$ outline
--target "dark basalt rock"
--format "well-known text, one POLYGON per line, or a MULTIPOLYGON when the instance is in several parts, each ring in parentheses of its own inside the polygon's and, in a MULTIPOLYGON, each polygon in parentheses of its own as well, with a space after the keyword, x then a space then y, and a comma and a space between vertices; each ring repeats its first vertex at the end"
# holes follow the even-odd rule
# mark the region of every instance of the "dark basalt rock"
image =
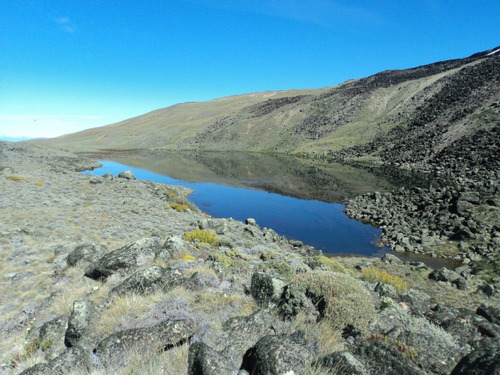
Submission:
POLYGON ((215 350, 204 343, 200 342, 196 342, 190 346, 188 357, 188 375, 233 375, 238 373, 238 368, 233 366, 227 359, 215 350))
POLYGON ((99 343, 94 351, 104 367, 109 369, 117 367, 121 365, 125 362, 128 352, 133 351, 137 352, 142 350, 150 352, 167 350, 185 343, 194 333, 194 322, 187 319, 185 320, 168 320, 156 325, 145 328, 136 328, 118 332, 106 338, 99 343))
POLYGON ((155 258, 156 254, 160 251, 161 247, 155 239, 151 238, 144 238, 107 254, 98 260, 90 264, 85 270, 85 276, 94 279, 105 279, 119 270, 128 270, 147 263, 147 261, 155 258))
POLYGON ((485 340, 472 352, 460 360, 451 373, 451 375, 500 375, 500 341, 485 340))
POLYGON ((369 369, 371 375, 399 375, 403 374, 408 375, 423 375, 427 374, 417 367, 411 360, 404 356, 401 352, 397 350, 396 346, 380 341, 369 342, 365 341, 356 346, 354 353, 361 360, 365 367, 369 369))
POLYGON ((71 347, 75 346, 80 343, 80 340, 85 336, 89 329, 89 326, 91 323, 92 318, 95 314, 95 308, 93 302, 86 300, 81 301, 75 301, 73 304, 73 309, 68 322, 68 326, 66 332, 64 342, 67 347, 71 347))
POLYGON ((104 254, 107 249, 106 246, 92 243, 88 243, 86 244, 82 244, 76 247, 72 252, 68 254, 67 258, 67 262, 68 266, 75 266, 78 262, 83 261, 87 261, 92 262, 96 260, 104 254))
POLYGON ((254 349, 246 362, 245 370, 252 374, 259 375, 277 374, 294 373, 299 374, 304 373, 304 369, 309 365, 313 357, 313 353, 307 348, 290 337, 282 335, 272 335, 261 338, 256 344, 254 349))

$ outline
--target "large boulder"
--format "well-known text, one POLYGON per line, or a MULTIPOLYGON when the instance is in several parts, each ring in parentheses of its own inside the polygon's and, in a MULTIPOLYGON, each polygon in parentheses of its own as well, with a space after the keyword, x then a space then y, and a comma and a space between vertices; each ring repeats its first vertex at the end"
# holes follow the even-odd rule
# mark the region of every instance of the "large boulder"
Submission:
POLYGON ((261 305, 266 305, 270 303, 279 301, 285 287, 285 282, 279 279, 270 276, 266 274, 257 272, 252 275, 251 286, 251 294, 257 301, 261 305))
POLYGON ((284 374, 303 374, 305 370, 310 364, 314 355, 309 349, 289 336, 281 335, 269 335, 260 339, 257 343, 247 363, 245 370, 252 374, 259 375, 284 374))
POLYGON ((223 356, 218 352, 204 343, 200 342, 196 342, 190 346, 188 357, 188 375, 233 375, 238 373, 238 368, 233 365, 223 356))
POLYGON ((68 266, 75 266, 78 262, 83 261, 93 262, 103 255, 107 249, 106 246, 92 243, 85 243, 78 246, 68 254, 66 259, 68 266))
POLYGON ((415 364, 396 348, 396 346, 382 341, 364 341, 356 346, 354 353, 361 361, 368 370, 369 374, 378 375, 425 375, 426 373, 418 368, 415 364))
POLYGON ((372 327, 373 331, 382 336, 395 343, 400 343, 415 351, 415 355, 413 361, 425 371, 441 374, 448 374, 456 364, 466 348, 461 348, 457 339, 441 328, 433 324, 423 317, 413 316, 406 311, 396 306, 392 306, 381 311, 376 322, 372 327))
POLYGON ((456 366, 451 373, 451 375, 500 375, 500 341, 485 340, 472 352, 460 360, 460 361, 456 366))
POLYGON ((77 346, 69 348, 57 357, 47 363, 39 363, 23 371, 20 375, 62 375, 72 373, 88 373, 92 366, 92 363, 89 354, 80 347, 77 346))
POLYGON ((197 274, 190 278, 183 277, 179 272, 165 269, 159 266, 150 266, 136 272, 126 279, 120 284, 111 290, 111 293, 122 295, 128 293, 145 294, 154 293, 155 291, 162 290, 166 291, 176 286, 182 285, 189 289, 193 289, 198 288, 197 274))
POLYGON ((216 340, 217 348, 220 348, 220 353, 226 357, 232 364, 238 367, 242 364, 244 354, 251 348, 264 336, 273 333, 272 324, 275 319, 269 310, 260 310, 249 316, 243 316, 231 318, 224 323, 222 327, 223 334, 216 340))
POLYGON ((105 279, 120 270, 124 270, 126 272, 139 266, 144 265, 153 260, 161 248, 160 244, 153 238, 144 238, 106 254, 98 260, 90 264, 85 270, 85 276, 94 279, 105 279))
POLYGON ((115 368, 124 364, 128 355, 131 353, 145 350, 149 352, 167 350, 187 342, 195 333, 194 322, 190 319, 183 320, 168 320, 150 327, 129 329, 115 333, 104 339, 98 344, 94 352, 103 366, 109 370, 115 368))
POLYGON ((352 354, 348 351, 342 351, 329 354, 321 358, 315 362, 315 365, 329 370, 337 375, 370 375, 369 371, 364 364, 360 361, 352 354))
POLYGON ((66 332, 64 342, 67 347, 71 347, 75 346, 80 343, 81 339, 85 336, 88 331, 91 324, 92 319, 95 314, 95 309, 94 305, 91 301, 85 300, 80 301, 75 301, 73 304, 73 309, 68 322, 68 326, 66 332))

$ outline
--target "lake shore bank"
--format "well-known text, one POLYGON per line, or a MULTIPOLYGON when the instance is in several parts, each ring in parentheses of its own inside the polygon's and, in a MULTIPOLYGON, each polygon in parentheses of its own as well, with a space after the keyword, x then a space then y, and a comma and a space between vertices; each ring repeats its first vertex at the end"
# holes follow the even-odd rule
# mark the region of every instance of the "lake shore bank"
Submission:
POLYGON ((318 374, 336 373, 383 374, 446 374, 482 366, 484 357, 497 350, 494 343, 500 336, 498 309, 499 297, 495 288, 472 275, 468 265, 455 271, 431 270, 419 262, 405 264, 391 255, 381 258, 326 258, 318 251, 297 241, 290 241, 253 221, 242 222, 207 217, 187 201, 188 189, 132 179, 130 175, 99 177, 77 173, 97 166, 94 161, 49 148, 1 142, 0 146, 1 236, 2 285, 0 330, 2 342, 1 374, 77 373, 87 374, 124 373, 139 369, 150 373, 231 374, 287 372, 318 374), (328 294, 336 285, 343 285, 340 296, 328 294))

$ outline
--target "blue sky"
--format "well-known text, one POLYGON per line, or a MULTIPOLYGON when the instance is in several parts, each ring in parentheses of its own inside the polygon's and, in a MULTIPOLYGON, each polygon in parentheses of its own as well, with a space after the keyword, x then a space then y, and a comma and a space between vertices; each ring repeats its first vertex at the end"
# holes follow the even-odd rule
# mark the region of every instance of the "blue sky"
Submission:
POLYGON ((112 123, 181 102, 202 101, 225 96, 260 91, 331 86, 352 78, 359 78, 388 69, 402 69, 442 60, 462 57, 500 45, 500 0, 443 1, 435 0, 406 1, 254 0, 111 1, 107 0, 0 0, 0 136, 54 136, 112 123))

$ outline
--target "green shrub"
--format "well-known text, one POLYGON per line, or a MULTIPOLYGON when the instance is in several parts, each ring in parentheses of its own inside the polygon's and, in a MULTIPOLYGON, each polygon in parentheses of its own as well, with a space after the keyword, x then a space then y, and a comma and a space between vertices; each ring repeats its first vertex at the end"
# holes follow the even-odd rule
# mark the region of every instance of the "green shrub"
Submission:
POLYGON ((201 243, 206 243, 213 246, 217 246, 219 245, 219 241, 215 233, 212 232, 207 230, 201 229, 197 229, 189 232, 187 232, 183 235, 184 240, 191 242, 195 242, 197 241, 201 243))
POLYGON ((371 269, 366 269, 362 271, 362 279, 371 283, 378 282, 382 282, 394 286, 398 292, 406 291, 409 289, 407 284, 405 280, 397 276, 392 275, 383 270, 373 268, 369 268, 371 269))
POLYGON ((309 271, 295 276, 285 292, 285 299, 290 298, 282 307, 282 311, 296 313, 300 312, 301 308, 307 308, 307 304, 298 296, 305 295, 315 308, 318 314, 317 321, 328 320, 333 328, 341 330, 349 326, 357 330, 363 331, 371 320, 375 318, 375 309, 370 295, 367 290, 352 277, 346 274, 323 271, 309 271), (287 302, 292 305, 286 306, 287 302))

